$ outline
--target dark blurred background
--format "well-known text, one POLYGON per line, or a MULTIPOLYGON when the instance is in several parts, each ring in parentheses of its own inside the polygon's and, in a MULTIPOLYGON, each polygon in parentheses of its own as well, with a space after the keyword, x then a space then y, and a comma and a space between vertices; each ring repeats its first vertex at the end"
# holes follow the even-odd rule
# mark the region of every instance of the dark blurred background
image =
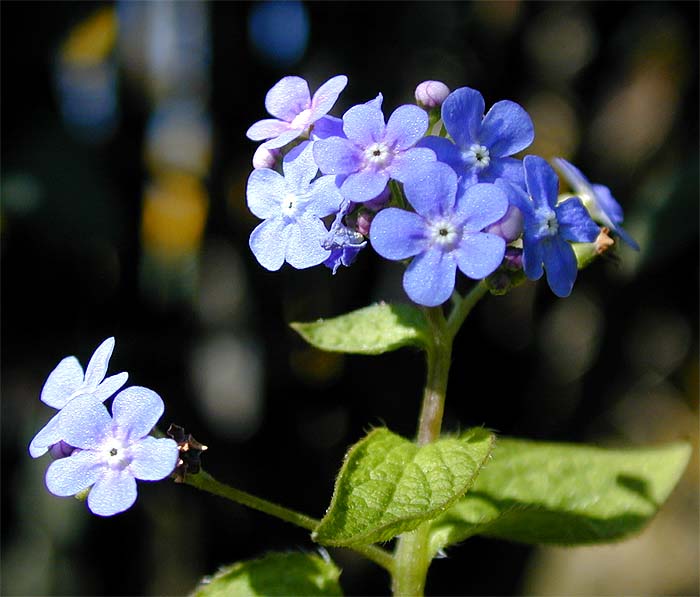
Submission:
MULTIPOLYGON (((62 357, 73 354, 84 364, 104 337, 117 337, 109 372, 129 371, 129 383, 154 388, 167 403, 162 427, 176 421, 210 447, 203 460, 210 473, 226 482, 318 517, 323 515, 343 453, 372 426, 383 424, 404 435, 414 434, 424 374, 422 355, 408 350, 373 358, 324 354, 307 347, 286 324, 336 315, 378 300, 404 300, 400 267, 365 251, 350 269, 265 272, 246 247, 256 221, 245 207, 245 186, 255 145, 245 138, 246 127, 265 116, 264 94, 282 76, 295 73, 309 80, 312 91, 334 74, 346 74, 350 81, 332 114, 384 93, 385 114, 412 100, 414 87, 425 78, 480 89, 489 105, 506 98, 523 104, 535 120, 536 140, 529 153, 569 158, 594 181, 608 185, 626 211, 626 227, 643 248, 638 254, 624 247, 581 273, 570 299, 556 299, 543 282, 527 284, 506 297, 489 297, 477 307, 457 341, 444 429, 484 424, 505 435, 606 445, 643 445, 698 437, 698 3, 661 2, 200 3, 162 2, 2 2, 2 149, 0 237, 2 252, 2 593, 8 595, 183 595, 218 566, 273 550, 316 549, 304 531, 172 482, 139 485, 138 503, 126 513, 105 520, 91 515, 83 504, 50 496, 42 485, 48 457, 32 461, 26 445, 54 412, 38 400, 45 378, 62 357)), ((640 537, 612 547, 544 550, 479 538, 453 548, 432 566, 427 589, 430 594, 697 594, 698 580, 698 451, 667 507, 640 537)), ((389 581, 381 570, 347 552, 333 551, 347 595, 387 594, 389 581)))

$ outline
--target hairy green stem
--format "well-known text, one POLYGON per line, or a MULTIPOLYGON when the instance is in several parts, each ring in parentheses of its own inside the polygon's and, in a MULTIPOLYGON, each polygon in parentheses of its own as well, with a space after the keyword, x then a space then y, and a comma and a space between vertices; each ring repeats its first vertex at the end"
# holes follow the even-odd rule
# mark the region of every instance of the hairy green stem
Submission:
MULTIPOLYGON (((196 474, 185 476, 184 483, 191 486, 275 517, 313 532, 321 522, 316 519, 227 485, 217 480, 203 470, 196 474)), ((392 555, 379 547, 370 545, 354 547, 352 549, 392 573, 394 568, 394 560, 392 555)))
POLYGON ((458 300, 453 299, 454 306, 449 316, 447 323, 447 327, 450 339, 454 338, 464 322, 466 318, 477 303, 489 290, 487 285, 484 280, 481 280, 462 298, 458 300))

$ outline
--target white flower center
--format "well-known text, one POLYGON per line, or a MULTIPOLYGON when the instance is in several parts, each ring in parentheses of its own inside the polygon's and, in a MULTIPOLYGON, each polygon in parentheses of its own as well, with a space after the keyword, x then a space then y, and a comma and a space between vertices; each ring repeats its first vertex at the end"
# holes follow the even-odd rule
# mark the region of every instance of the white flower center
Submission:
POLYGON ((312 115, 312 111, 310 108, 304 110, 295 116, 291 123, 291 128, 294 129, 304 130, 309 126, 312 115))
POLYGON ((364 156, 365 164, 377 167, 383 167, 391 163, 392 155, 390 148, 384 143, 379 142, 377 143, 373 143, 364 150, 364 156))
POLYGON ((542 237, 551 236, 555 236, 558 232, 559 227, 555 212, 548 207, 545 206, 540 208, 535 211, 539 225, 538 234, 542 237))
POLYGON ((469 165, 481 170, 487 167, 490 163, 490 154, 488 148, 477 143, 470 146, 462 155, 465 162, 469 165))
POLYGON ((104 460, 108 467, 112 469, 122 470, 130 464, 131 458, 124 444, 116 439, 110 439, 103 447, 104 460))
POLYGON ((290 218, 294 218, 297 213, 299 209, 299 199, 295 194, 290 193, 282 199, 281 205, 281 209, 283 216, 290 218))
POLYGON ((429 234, 429 239, 432 244, 436 245, 445 250, 450 250, 458 243, 460 235, 460 229, 447 219, 439 219, 430 223, 428 228, 429 234))

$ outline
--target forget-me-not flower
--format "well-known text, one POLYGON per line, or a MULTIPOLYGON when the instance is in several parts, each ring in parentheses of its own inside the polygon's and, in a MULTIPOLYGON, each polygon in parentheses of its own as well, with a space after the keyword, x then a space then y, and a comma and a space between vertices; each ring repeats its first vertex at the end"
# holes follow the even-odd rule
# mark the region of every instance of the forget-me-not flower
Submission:
POLYGON ((571 293, 577 274, 577 261, 570 242, 594 242, 600 231, 578 197, 572 197, 557 204, 559 183, 557 175, 550 165, 541 157, 529 155, 522 160, 527 193, 521 187, 502 181, 495 183, 509 193, 509 199, 521 212, 524 218, 523 245, 523 270, 528 279, 538 280, 546 270, 547 281, 553 292, 560 297, 567 297, 571 293))
POLYGON ((413 105, 402 105, 394 111, 386 124, 382 112, 374 101, 350 108, 343 116, 343 137, 337 136, 316 141, 313 150, 316 162, 323 174, 346 175, 340 187, 344 197, 356 203, 369 201, 381 194, 391 178, 403 182, 409 172, 420 165, 435 161, 435 154, 430 149, 413 147, 427 131, 429 120, 425 111, 413 105))
POLYGON ((84 373, 78 359, 73 356, 64 358, 49 375, 41 392, 41 401, 60 411, 37 434, 30 443, 29 450, 31 456, 36 458, 46 453, 51 447, 64 439, 61 429, 62 410, 72 399, 84 394, 91 394, 102 402, 111 396, 127 382, 128 374, 124 372, 105 378, 110 358, 115 345, 115 339, 111 337, 101 343, 92 356, 84 373))
POLYGON ((413 259, 403 275, 403 286, 408 296, 416 303, 427 306, 436 306, 446 301, 454 290, 457 267, 470 278, 481 279, 492 273, 501 263, 505 250, 505 241, 501 237, 481 231, 500 219, 508 209, 508 201, 505 193, 495 185, 486 183, 475 184, 458 193, 457 175, 449 166, 437 162, 421 168, 405 178, 404 187, 406 197, 416 213, 392 207, 384 209, 375 216, 370 229, 370 240, 374 249, 382 256, 391 260, 413 259))
POLYGON ((521 162, 510 156, 528 147, 534 139, 534 126, 529 114, 518 104, 508 100, 497 101, 486 114, 484 98, 477 90, 467 87, 462 87, 452 92, 442 104, 441 113, 444 126, 454 143, 445 138, 434 136, 427 137, 419 143, 419 147, 428 147, 435 152, 439 161, 449 164, 460 177, 462 186, 467 186, 476 182, 491 182, 501 177, 517 184, 523 184, 521 162))
POLYGON ((576 166, 561 158, 554 158, 554 163, 573 190, 574 194, 580 198, 594 220, 599 222, 613 231, 624 241, 635 250, 639 250, 639 246, 621 226, 624 216, 622 208, 612 195, 610 190, 607 186, 591 183, 576 166))
POLYGON ((87 500, 88 507, 95 515, 110 516, 123 511, 132 506, 137 496, 136 480, 155 481, 165 478, 175 469, 179 455, 177 443, 169 438, 155 438, 148 435, 164 411, 163 401, 154 391, 143 387, 134 386, 121 391, 114 399, 111 416, 100 400, 90 395, 78 396, 63 409, 65 441, 77 449, 69 456, 55 461, 49 467, 46 474, 46 486, 52 494, 63 497, 72 496, 91 487, 87 500))
POLYGON ((266 110, 276 118, 259 120, 248 129, 246 134, 249 139, 256 141, 268 139, 263 144, 267 149, 280 148, 308 131, 309 127, 328 113, 347 84, 347 76, 339 75, 332 78, 322 85, 311 98, 307 82, 300 77, 288 76, 283 78, 268 91, 265 100, 266 110))
POLYGON ((249 242, 250 248, 261 265, 271 271, 276 271, 286 262, 298 269, 308 268, 322 263, 330 256, 330 251, 322 246, 328 232, 321 218, 338 212, 342 199, 335 182, 335 176, 323 176, 312 182, 318 171, 312 155, 312 142, 306 141, 289 152, 283 161, 284 176, 271 169, 258 169, 253 171, 248 180, 247 189, 247 201, 250 211, 264 221, 252 231, 249 242))

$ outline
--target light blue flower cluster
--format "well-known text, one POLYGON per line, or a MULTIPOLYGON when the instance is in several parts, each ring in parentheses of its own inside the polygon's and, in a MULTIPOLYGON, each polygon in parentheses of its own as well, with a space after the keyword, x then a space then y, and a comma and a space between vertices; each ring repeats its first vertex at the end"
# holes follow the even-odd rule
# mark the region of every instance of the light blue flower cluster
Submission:
POLYGON ((386 120, 382 108, 383 95, 347 110, 340 119, 328 114, 348 82, 342 74, 329 80, 311 97, 307 83, 298 77, 284 77, 267 93, 266 108, 277 120, 260 120, 247 131, 251 140, 266 140, 256 152, 247 188, 247 202, 252 213, 263 220, 250 235, 250 248, 265 269, 276 271, 286 262, 298 269, 324 264, 335 274, 340 265, 349 266, 368 243, 385 259, 408 262, 402 283, 409 298, 420 305, 437 306, 448 300, 455 288, 457 269, 471 279, 485 279, 506 261, 509 268, 518 263, 528 279, 537 280, 546 272, 548 284, 557 297, 569 296, 577 275, 577 262, 571 243, 594 243, 603 225, 637 250, 638 246, 621 226, 624 214, 607 187, 591 184, 577 168, 560 158, 554 161, 576 196, 560 195, 558 175, 544 159, 530 154, 521 160, 513 156, 529 147, 534 139, 534 124, 525 109, 509 100, 497 101, 486 113, 483 95, 467 86, 451 92, 442 82, 426 81, 416 88, 417 105, 401 105, 386 120))
POLYGON ((133 386, 120 391, 113 399, 111 416, 103 403, 123 386, 128 377, 126 372, 104 378, 115 343, 114 338, 109 338, 98 347, 90 360, 85 373, 75 357, 68 357, 62 360, 49 376, 42 390, 41 400, 59 411, 30 443, 29 452, 35 458, 49 452, 55 459, 46 472, 46 486, 52 494, 63 497, 75 495, 89 489, 87 504, 92 513, 102 516, 110 516, 131 508, 137 497, 136 480, 155 481, 163 479, 173 472, 179 457, 178 445, 173 439, 151 437, 149 434, 164 412, 163 401, 155 392, 145 387, 133 386))

